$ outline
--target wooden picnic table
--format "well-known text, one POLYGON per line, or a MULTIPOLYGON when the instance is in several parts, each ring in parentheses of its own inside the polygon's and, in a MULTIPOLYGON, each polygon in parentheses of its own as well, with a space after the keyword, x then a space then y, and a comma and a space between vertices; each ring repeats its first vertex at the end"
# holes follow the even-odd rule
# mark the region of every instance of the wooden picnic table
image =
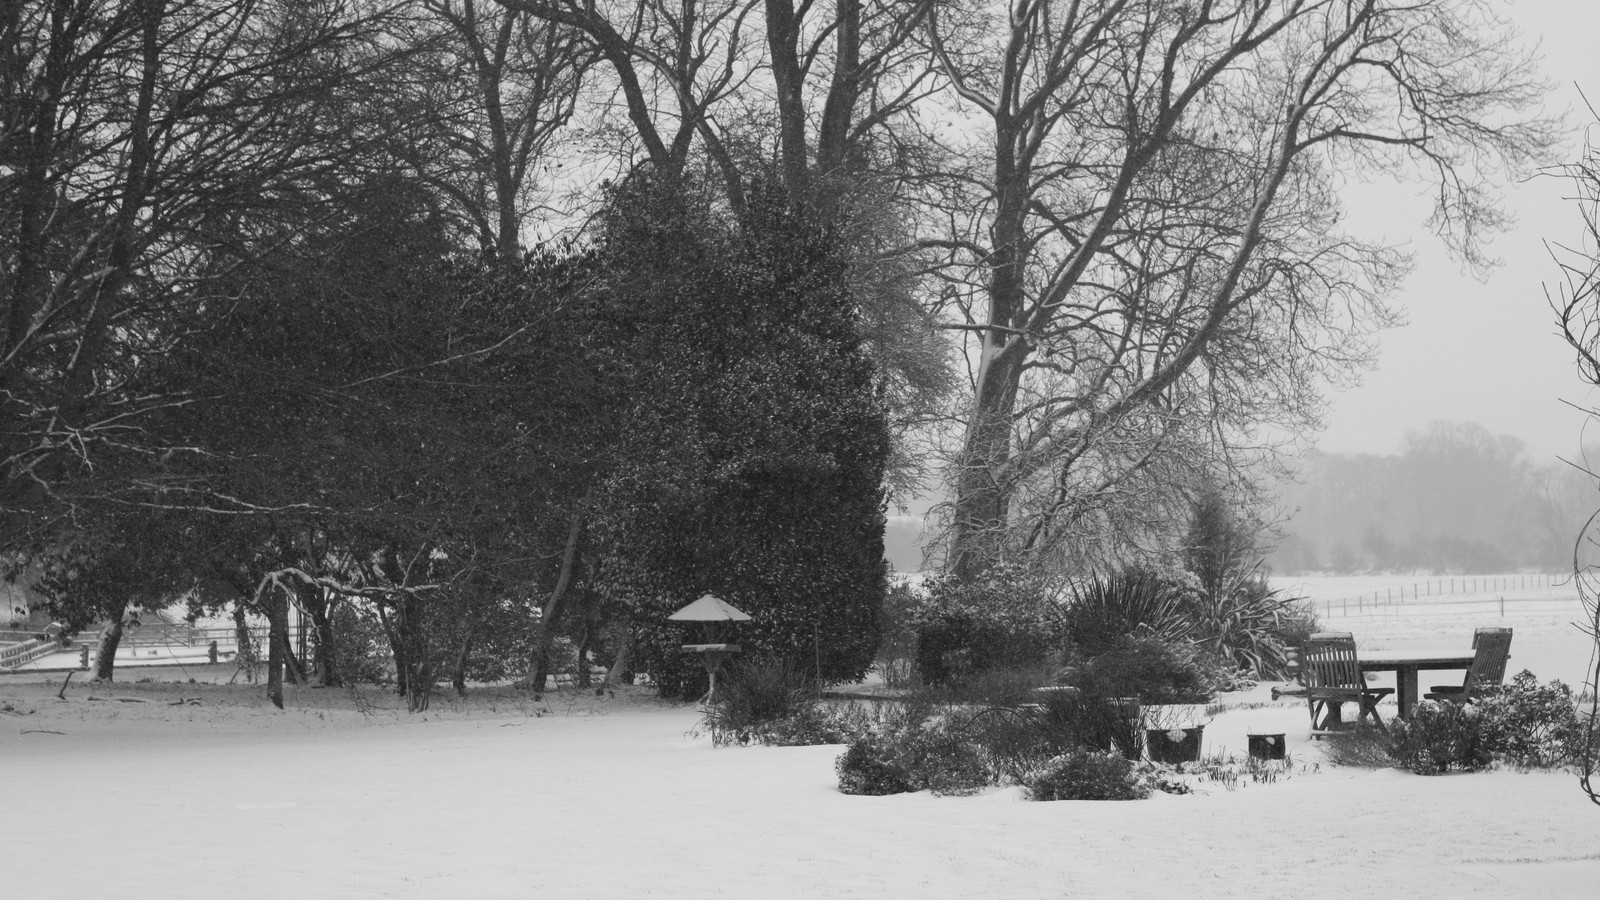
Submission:
POLYGON ((1358 659, 1360 672, 1392 671, 1396 673, 1396 696, 1400 717, 1409 718, 1412 710, 1420 697, 1418 672, 1426 670, 1459 670, 1464 672, 1473 663, 1474 653, 1471 649, 1461 650, 1361 650, 1358 659))

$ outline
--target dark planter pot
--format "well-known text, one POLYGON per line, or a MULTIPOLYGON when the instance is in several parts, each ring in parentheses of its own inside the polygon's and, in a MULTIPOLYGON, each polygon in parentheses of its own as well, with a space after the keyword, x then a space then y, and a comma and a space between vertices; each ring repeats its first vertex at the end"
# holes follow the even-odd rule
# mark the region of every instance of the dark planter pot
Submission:
POLYGON ((1190 728, 1167 730, 1147 729, 1146 734, 1146 745, 1150 761, 1162 763, 1177 763, 1199 761, 1203 731, 1203 725, 1190 728), (1174 738, 1181 734, 1181 739, 1174 738))
POLYGON ((1286 743, 1284 734, 1253 734, 1248 736, 1248 752, 1250 757, 1261 760, 1283 760, 1285 756, 1286 743))

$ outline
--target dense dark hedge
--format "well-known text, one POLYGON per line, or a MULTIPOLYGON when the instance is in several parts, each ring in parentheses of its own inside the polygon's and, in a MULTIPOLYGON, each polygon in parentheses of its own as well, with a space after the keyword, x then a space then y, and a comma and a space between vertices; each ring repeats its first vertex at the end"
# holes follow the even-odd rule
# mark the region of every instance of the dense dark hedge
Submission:
POLYGON ((683 206, 682 198, 644 184, 621 190, 606 230, 615 302, 638 321, 628 361, 637 390, 624 424, 619 466, 602 488, 596 534, 607 555, 600 565, 600 589, 632 612, 637 670, 649 671, 665 696, 693 697, 704 689, 705 673, 678 648, 687 635, 665 617, 706 592, 714 594, 753 616, 732 635, 748 652, 787 659, 830 682, 859 678, 871 664, 878 644, 886 576, 882 482, 889 444, 885 415, 874 388, 874 371, 859 338, 847 262, 836 236, 759 191, 738 228, 683 206))

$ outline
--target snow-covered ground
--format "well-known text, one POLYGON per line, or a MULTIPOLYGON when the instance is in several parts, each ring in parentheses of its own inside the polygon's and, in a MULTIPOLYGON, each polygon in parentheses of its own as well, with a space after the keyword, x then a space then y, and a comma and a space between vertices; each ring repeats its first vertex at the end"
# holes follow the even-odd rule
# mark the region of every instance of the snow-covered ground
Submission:
MULTIPOLYGON (((844 796, 837 792, 833 764, 840 747, 715 749, 694 735, 695 708, 660 704, 638 689, 603 699, 577 693, 534 699, 503 689, 480 689, 463 702, 441 696, 426 714, 407 715, 387 693, 291 688, 283 712, 266 704, 260 686, 228 682, 233 665, 128 670, 114 687, 72 683, 59 700, 61 673, 0 677, 0 838, 6 849, 0 882, 5 897, 232 898, 886 898, 1451 898, 1593 898, 1600 879, 1600 814, 1569 773, 1496 772, 1423 778, 1402 771, 1331 768, 1307 737, 1304 705, 1265 702, 1268 686, 1225 698, 1230 708, 1205 727, 1207 750, 1243 752, 1247 733, 1286 732, 1297 772, 1276 784, 1122 803, 1024 803, 1015 787, 968 798, 844 796)), ((1512 668, 1529 667, 1545 679, 1587 654, 1587 639, 1568 624, 1575 614, 1516 618, 1512 668)), ((1373 648, 1403 641, 1466 644, 1477 618, 1374 615, 1330 621, 1373 648)))

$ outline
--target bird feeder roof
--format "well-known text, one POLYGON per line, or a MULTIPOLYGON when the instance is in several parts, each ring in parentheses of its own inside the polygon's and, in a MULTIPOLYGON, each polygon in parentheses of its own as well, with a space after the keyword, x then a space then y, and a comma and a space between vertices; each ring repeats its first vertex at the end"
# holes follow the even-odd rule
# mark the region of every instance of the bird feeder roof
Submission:
POLYGON ((672 621, 750 621, 750 616, 709 593, 667 617, 672 621))

